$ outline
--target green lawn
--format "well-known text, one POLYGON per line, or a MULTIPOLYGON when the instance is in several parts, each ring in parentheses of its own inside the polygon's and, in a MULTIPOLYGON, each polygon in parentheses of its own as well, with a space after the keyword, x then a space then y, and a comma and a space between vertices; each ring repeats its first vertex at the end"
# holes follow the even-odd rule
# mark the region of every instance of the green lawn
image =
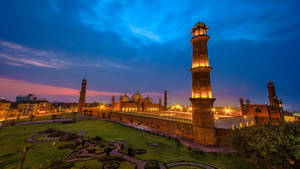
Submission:
MULTIPOLYGON (((37 121, 46 120, 52 120, 52 115, 45 115, 41 116, 34 116, 33 120, 32 121, 37 121)), ((60 114, 56 114, 58 115, 57 118, 66 119, 71 119, 73 118, 73 114, 71 113, 58 113, 60 114)), ((16 118, 15 122, 22 122, 31 121, 30 116, 25 118, 22 118, 18 120, 16 118)))
MULTIPOLYGON (((252 169, 256 168, 254 165, 245 159, 236 155, 228 155, 220 153, 219 154, 209 153, 198 153, 183 146, 177 146, 176 142, 167 138, 143 132, 116 124, 104 121, 94 120, 88 121, 78 121, 77 123, 67 124, 56 123, 40 124, 21 126, 12 126, 0 128, 0 168, 14 168, 20 163, 22 147, 26 144, 25 139, 30 136, 34 135, 38 132, 51 127, 59 129, 78 132, 81 130, 87 130, 86 137, 99 136, 107 140, 127 140, 128 144, 127 147, 138 148, 142 148, 147 150, 147 154, 137 155, 136 157, 147 160, 150 159, 166 162, 187 160, 188 161, 201 162, 213 165, 222 168, 228 168, 232 169, 236 168, 243 169, 252 169), (153 146, 153 143, 157 143, 157 146, 153 146)), ((32 149, 28 154, 24 164, 25 168, 38 168, 51 162, 65 157, 72 151, 67 149, 61 150, 57 148, 60 145, 66 143, 56 142, 54 145, 52 141, 51 143, 31 143, 32 149)), ((79 166, 83 163, 88 164, 95 163, 101 167, 102 163, 96 160, 91 160, 93 161, 79 162, 74 165, 79 166)), ((127 162, 121 162, 121 168, 134 168, 134 165, 127 162)))

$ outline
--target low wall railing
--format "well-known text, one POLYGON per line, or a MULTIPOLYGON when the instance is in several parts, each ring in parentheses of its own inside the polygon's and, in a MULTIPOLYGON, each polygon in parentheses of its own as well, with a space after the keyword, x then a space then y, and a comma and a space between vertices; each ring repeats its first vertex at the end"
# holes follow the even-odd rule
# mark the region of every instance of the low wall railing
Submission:
POLYGON ((192 120, 190 119, 181 118, 175 117, 170 117, 155 115, 147 114, 143 114, 132 112, 126 112, 114 111, 112 112, 123 114, 137 116, 141 117, 152 118, 164 120, 174 121, 184 123, 192 124, 192 120))

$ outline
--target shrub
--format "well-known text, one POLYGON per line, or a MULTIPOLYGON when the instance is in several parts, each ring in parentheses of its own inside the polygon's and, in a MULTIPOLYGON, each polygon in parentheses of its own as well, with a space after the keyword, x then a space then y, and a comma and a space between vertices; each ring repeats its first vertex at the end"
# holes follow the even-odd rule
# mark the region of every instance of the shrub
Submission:
POLYGON ((58 130, 54 130, 56 131, 50 132, 51 133, 47 136, 50 137, 61 137, 65 135, 65 132, 58 130))
POLYGON ((68 133, 65 139, 68 141, 70 141, 78 138, 79 136, 77 134, 73 133, 69 133, 69 135, 68 133))
POLYGON ((143 149, 135 149, 134 152, 134 154, 143 154, 147 153, 147 150, 143 149))
POLYGON ((15 124, 15 120, 11 120, 10 122, 9 120, 9 125, 14 126, 15 124))
POLYGON ((146 169, 160 169, 159 164, 159 162, 155 160, 149 160, 145 167, 143 168, 146 169))
POLYGON ((58 116, 57 114, 52 114, 51 117, 54 123, 54 120, 56 120, 58 116))
POLYGON ((132 157, 134 157, 134 149, 130 148, 128 148, 128 155, 132 157))
POLYGON ((295 123, 287 123, 276 126, 271 125, 259 126, 258 125, 253 127, 234 130, 230 139, 232 146, 237 150, 238 154, 250 158, 254 161, 259 165, 266 168, 287 169, 296 168, 300 168, 300 122, 295 123))
POLYGON ((103 169, 115 169, 119 168, 120 164, 119 162, 115 161, 107 161, 109 162, 105 162, 103 165, 103 169))
POLYGON ((75 149, 78 145, 76 142, 75 144, 69 143, 71 144, 67 144, 61 145, 57 148, 62 149, 75 149))
POLYGON ((57 131, 57 129, 51 128, 47 128, 47 129, 43 131, 46 133, 50 133, 56 131, 57 131))
POLYGON ((76 123, 76 121, 72 120, 68 121, 63 121, 62 124, 67 124, 76 123))
POLYGON ((105 156, 103 157, 98 159, 99 161, 104 162, 115 160, 116 161, 122 161, 124 160, 120 158, 115 156, 105 156))

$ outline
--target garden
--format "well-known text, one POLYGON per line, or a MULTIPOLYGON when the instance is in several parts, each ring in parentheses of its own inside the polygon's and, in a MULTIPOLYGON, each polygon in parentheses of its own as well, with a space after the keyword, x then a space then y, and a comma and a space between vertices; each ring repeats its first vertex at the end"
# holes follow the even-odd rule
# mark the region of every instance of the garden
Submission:
POLYGON ((203 168, 207 167, 216 168, 257 168, 253 162, 243 157, 236 153, 210 153, 194 150, 179 144, 174 140, 106 121, 100 120, 87 120, 74 123, 58 123, 36 124, 17 126, 6 126, 0 129, 0 168, 39 168, 125 168, 132 169, 141 167, 148 168, 183 168, 186 166, 189 168, 203 168))

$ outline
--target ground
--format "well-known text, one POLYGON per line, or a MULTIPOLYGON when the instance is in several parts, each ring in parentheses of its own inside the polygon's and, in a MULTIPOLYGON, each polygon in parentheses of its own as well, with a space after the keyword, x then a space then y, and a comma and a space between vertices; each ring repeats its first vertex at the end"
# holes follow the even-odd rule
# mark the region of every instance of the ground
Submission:
MULTIPOLYGON (((188 161, 209 164, 221 168, 228 168, 251 169, 256 168, 253 163, 241 157, 236 154, 210 153, 197 152, 186 147, 178 145, 176 141, 160 136, 155 135, 106 121, 96 120, 87 120, 85 121, 79 121, 75 123, 68 124, 56 123, 41 124, 18 126, 11 126, 0 128, 0 168, 14 168, 20 164, 23 147, 28 144, 25 140, 29 137, 39 132, 48 128, 54 128, 74 132, 86 131, 84 137, 88 138, 89 137, 99 136, 107 140, 127 140, 127 146, 136 149, 146 149, 147 153, 134 156, 143 160, 157 160, 163 162, 188 161), (153 142, 158 145, 154 147, 153 142)), ((73 151, 69 149, 63 149, 63 150, 56 148, 60 145, 67 143, 58 142, 31 143, 32 148, 28 153, 24 164, 24 168, 39 168, 48 164, 55 160, 62 159, 69 155, 73 151)), ((91 160, 87 161, 74 163, 78 168, 83 165, 90 166, 100 166, 96 168, 100 168, 104 164, 97 160, 91 160)), ((134 168, 134 165, 128 162, 122 162, 120 168, 134 168)))

